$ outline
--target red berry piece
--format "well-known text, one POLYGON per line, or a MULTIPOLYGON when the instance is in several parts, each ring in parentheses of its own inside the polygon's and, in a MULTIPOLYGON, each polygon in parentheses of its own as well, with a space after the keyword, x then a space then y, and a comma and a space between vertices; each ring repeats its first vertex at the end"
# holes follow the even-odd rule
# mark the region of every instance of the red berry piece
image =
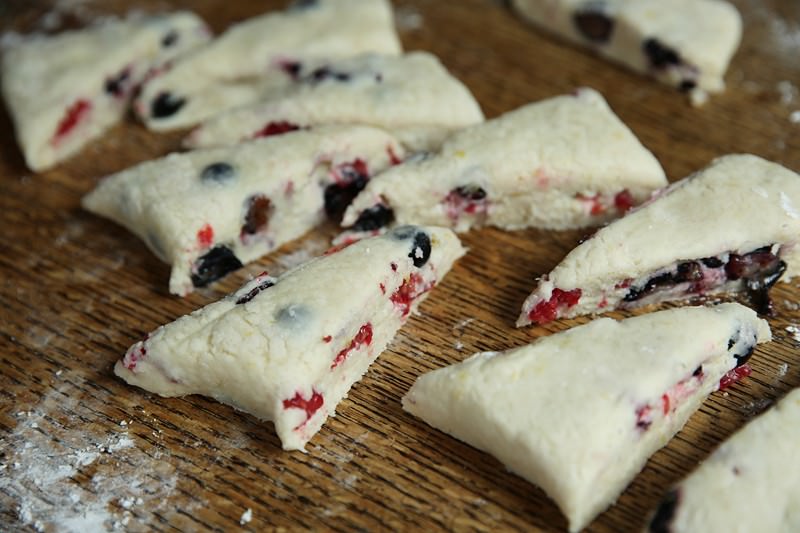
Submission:
POLYGON ((58 125, 53 140, 57 141, 69 133, 88 116, 92 106, 88 100, 83 99, 79 99, 72 104, 66 111, 64 116, 58 125))
POLYGON ((622 213, 626 213, 635 206, 635 201, 631 193, 626 189, 616 194, 614 198, 614 204, 617 209, 622 213))
POLYGON ((341 350, 336 356, 330 368, 332 369, 344 362, 352 351, 357 350, 362 346, 371 344, 373 336, 373 329, 371 323, 367 323, 362 325, 355 337, 352 340, 348 347, 341 350))
POLYGON ((197 233, 197 237, 198 245, 202 248, 206 248, 210 247, 214 240, 214 233, 213 228, 210 224, 205 224, 197 233))
POLYGON ((265 231, 267 228, 272 214, 273 208, 271 201, 265 195, 255 195, 248 199, 248 208, 245 216, 245 220, 241 230, 241 235, 250 235, 265 231))
POLYGON ((410 312, 413 301, 418 297, 432 288, 432 284, 426 285, 421 275, 417 273, 413 273, 409 277, 405 279, 401 285, 389 298, 401 312, 402 317, 406 317, 410 312))
POLYGON ((752 374, 752 369, 747 363, 736 367, 725 374, 720 381, 718 390, 723 390, 731 386, 738 381, 752 374))
POLYGON ((312 388, 312 397, 306 400, 298 391, 293 398, 283 400, 282 404, 285 409, 295 408, 304 410, 306 414, 306 420, 294 429, 298 429, 304 425, 324 404, 324 399, 322 395, 312 388))
POLYGON ((302 63, 295 61, 286 60, 279 62, 279 68, 285 73, 293 80, 297 80, 302 69, 302 63))
POLYGON ((269 122, 260 130, 253 134, 253 138, 258 138, 278 135, 294 131, 299 130, 300 126, 287 121, 275 121, 273 122, 269 122))
POLYGON ((541 301, 529 312, 528 317, 530 320, 538 324, 542 324, 553 321, 557 318, 560 311, 575 306, 580 299, 582 292, 580 288, 567 291, 558 288, 554 288, 552 292, 550 299, 541 301))

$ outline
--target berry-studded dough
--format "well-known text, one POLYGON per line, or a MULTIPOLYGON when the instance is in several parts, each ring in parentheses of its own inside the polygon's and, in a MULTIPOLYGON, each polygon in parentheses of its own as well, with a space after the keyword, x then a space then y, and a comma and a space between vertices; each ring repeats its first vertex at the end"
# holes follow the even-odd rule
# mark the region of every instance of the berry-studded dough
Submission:
POLYGON ((544 489, 568 517, 570 531, 579 531, 616 499, 654 452, 666 444, 709 394, 736 378, 736 368, 746 368, 746 362, 757 343, 771 340, 769 326, 751 310, 738 304, 725 304, 711 308, 702 307, 673 309, 619 321, 603 318, 567 331, 541 338, 533 344, 505 352, 479 353, 463 362, 422 375, 404 398, 402 407, 431 425, 497 457, 510 470, 544 489))
POLYGON ((171 265, 170 292, 184 295, 217 279, 308 231, 328 216, 338 220, 346 206, 373 174, 382 170, 404 155, 402 146, 385 131, 365 126, 328 126, 260 139, 234 146, 173 154, 158 160, 146 162, 106 178, 83 201, 83 206, 124 226, 144 240, 157 256, 171 265))
POLYGON ((688 477, 667 495, 651 520, 648 531, 653 532, 689 533, 717 531, 775 533, 787 533, 800 531, 800 457, 797 452, 800 441, 800 389, 795 389, 774 407, 749 423, 725 442, 688 477))
POLYGON ((296 73, 297 66, 310 59, 336 59, 371 52, 390 55, 401 53, 401 45, 394 28, 392 9, 388 0, 317 0, 297 3, 285 11, 268 13, 233 26, 215 40, 179 62, 171 69, 147 83, 136 103, 136 111, 149 128, 159 130, 190 126, 227 109, 257 101, 265 85, 273 88, 289 85, 296 73))
POLYGON ((416 52, 401 56, 384 56, 370 54, 329 62, 310 61, 296 64, 295 82, 289 90, 275 91, 259 103, 238 108, 214 117, 195 130, 186 141, 190 147, 230 144, 289 129, 329 123, 358 123, 381 127, 390 131, 409 148, 419 150, 438 148, 446 137, 454 131, 483 121, 482 111, 469 90, 448 72, 435 56, 424 52, 416 52))
POLYGON ((667 183, 659 163, 614 114, 600 94, 590 89, 580 89, 574 93, 527 105, 485 123, 468 128, 451 136, 436 154, 419 154, 374 180, 358 196, 346 212, 342 225, 349 229, 342 239, 376 231, 391 223, 421 223, 452 227, 457 231, 465 231, 474 226, 491 225, 506 229, 518 229, 532 226, 551 229, 564 229, 598 225, 621 215, 630 208, 648 198, 653 191, 667 183))
POLYGON ((206 42, 210 35, 203 21, 189 11, 109 22, 78 31, 71 31, 48 37, 31 37, 4 53, 2 64, 2 92, 15 125, 17 138, 29 168, 39 171, 49 168, 73 154, 122 118, 133 94, 146 77, 151 76, 179 55, 206 42))
POLYGON ((589 48, 602 55, 635 71, 647 74, 662 82, 693 94, 701 103, 707 92, 718 92, 724 89, 724 75, 731 58, 740 43, 742 28, 741 18, 735 7, 724 0, 513 0, 513 5, 521 15, 543 29, 570 41, 589 48))
POLYGON ((787 280, 800 270, 797 244, 800 237, 800 176, 778 164, 749 154, 720 157, 705 169, 668 187, 643 206, 600 230, 573 250, 548 274, 542 277, 536 288, 524 303, 517 325, 540 324, 560 318, 607 311, 618 308, 632 308, 668 300, 686 299, 725 292, 745 292, 754 307, 762 314, 772 313, 768 290, 783 274, 787 280))
POLYGON ((277 278, 261 275, 227 297, 157 329, 132 347, 114 369, 117 374, 129 383, 164 396, 206 395, 274 423, 285 450, 302 450, 353 385, 365 373, 370 363, 383 351, 410 314, 464 252, 457 237, 448 229, 406 226, 305 263, 277 278))

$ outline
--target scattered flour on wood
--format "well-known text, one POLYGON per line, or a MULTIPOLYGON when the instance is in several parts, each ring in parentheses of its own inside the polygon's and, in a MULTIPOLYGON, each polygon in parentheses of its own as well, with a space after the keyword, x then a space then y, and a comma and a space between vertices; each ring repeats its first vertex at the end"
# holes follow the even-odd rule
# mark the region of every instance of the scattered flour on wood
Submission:
POLYGON ((800 327, 799 327, 795 325, 790 325, 785 328, 785 329, 791 336, 794 341, 799 344, 800 344, 800 327))
POLYGON ((778 377, 783 377, 787 374, 789 366, 787 363, 782 363, 778 368, 777 373, 778 377))
POLYGON ((0 515, 0 530, 8 531, 27 526, 39 531, 80 532, 122 529, 134 518, 132 511, 135 507, 145 506, 152 511, 165 506, 177 483, 176 468, 167 460, 159 460, 136 446, 136 441, 127 433, 129 424, 103 431, 96 428, 90 421, 98 419, 96 413, 85 407, 80 390, 69 382, 57 381, 58 388, 52 390, 30 409, 17 412, 15 428, 0 438, 0 473, 0 505, 7 505, 16 511, 17 522, 6 523, 0 515))
POLYGON ((410 6, 400 6, 395 9, 395 21, 398 31, 403 32, 418 30, 422 28, 424 21, 422 14, 414 7, 410 6))
POLYGON ((248 523, 252 520, 252 511, 249 507, 241 516, 239 521, 240 525, 244 525, 248 523))

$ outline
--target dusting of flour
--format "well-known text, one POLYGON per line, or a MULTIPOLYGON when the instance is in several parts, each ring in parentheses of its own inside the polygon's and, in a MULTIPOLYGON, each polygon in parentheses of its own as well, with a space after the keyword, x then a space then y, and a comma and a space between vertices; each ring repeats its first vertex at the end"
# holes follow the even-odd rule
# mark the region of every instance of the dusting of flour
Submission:
POLYGON ((151 511, 164 507, 176 485, 178 475, 166 456, 156 453, 148 454, 147 446, 139 447, 139 441, 129 432, 133 424, 123 421, 113 429, 104 431, 92 423, 98 416, 80 400, 80 390, 68 382, 60 380, 37 404, 13 414, 16 424, 13 430, 0 437, 0 507, 7 511, 0 514, 0 531, 18 530, 24 525, 38 531, 79 532, 123 529, 135 520, 135 508, 142 506, 151 511))

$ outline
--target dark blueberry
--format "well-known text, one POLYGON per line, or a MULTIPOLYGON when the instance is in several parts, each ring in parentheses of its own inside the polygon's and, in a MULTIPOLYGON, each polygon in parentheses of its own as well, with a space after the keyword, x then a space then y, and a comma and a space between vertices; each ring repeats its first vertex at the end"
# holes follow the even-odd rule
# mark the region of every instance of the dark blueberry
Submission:
POLYGON ((604 43, 609 41, 614 29, 614 19, 602 12, 603 6, 602 2, 595 5, 590 4, 586 7, 579 10, 573 15, 573 22, 584 37, 590 41, 597 43, 604 43))
POLYGON ((473 184, 462 186, 455 188, 454 192, 460 196, 466 199, 477 201, 484 199, 487 195, 486 191, 482 188, 473 184))
POLYGON ((363 211, 353 225, 351 229, 355 231, 371 231, 380 229, 391 223, 394 219, 394 214, 392 209, 382 204, 378 204, 363 211))
POLYGON ((428 262, 431 252, 431 243, 430 238, 425 232, 419 231, 414 237, 414 241, 412 249, 409 256, 412 260, 415 267, 420 268, 428 262))
POLYGON ((241 262, 228 247, 222 245, 218 245, 202 256, 195 263, 195 268, 196 272, 192 273, 191 280, 194 287, 205 287, 210 283, 219 279, 231 272, 237 270, 243 266, 241 262))
POLYGON ((727 350, 731 350, 735 344, 739 341, 740 337, 740 332, 738 329, 737 331, 729 340, 727 350))
POLYGON ((176 30, 171 30, 162 38, 161 45, 166 48, 172 46, 179 41, 179 34, 176 30))
POLYGON ((297 330, 304 329, 308 323, 311 317, 311 312, 307 307, 300 305, 294 304, 283 308, 277 312, 276 319, 282 327, 292 330, 297 330))
POLYGON ((671 490, 665 497, 657 509, 649 525, 648 531, 651 533, 670 533, 672 523, 676 509, 679 503, 679 493, 675 490, 671 490))
POLYGON ((247 201, 248 207, 245 216, 245 220, 241 230, 242 234, 254 234, 266 230, 268 226, 273 210, 272 202, 265 195, 256 195, 251 197, 247 201))
POLYGON ((302 63, 295 61, 282 61, 280 64, 280 68, 288 75, 294 80, 297 80, 302 69, 302 63))
POLYGON ((324 205, 326 213, 333 221, 340 221, 343 213, 360 191, 364 189, 369 178, 365 176, 359 176, 349 183, 334 183, 327 186, 324 191, 324 205))
POLYGON ((130 80, 130 69, 126 68, 119 74, 113 78, 107 79, 104 86, 105 92, 114 96, 119 97, 124 95, 127 89, 127 85, 130 80))
POLYGON ((683 80, 679 86, 679 90, 683 92, 689 92, 695 89, 697 85, 695 81, 691 80, 683 80))
POLYGON ((677 65, 681 63, 680 56, 673 50, 660 43, 657 39, 651 38, 644 41, 643 46, 643 50, 649 59, 652 66, 657 69, 661 69, 673 65, 677 65))
POLYGON ((702 365, 700 366, 698 366, 694 371, 692 375, 695 377, 701 376, 703 374, 702 365))
POLYGON ((724 262, 720 259, 716 257, 711 257, 707 258, 704 258, 700 260, 706 267, 711 268, 719 268, 723 266, 724 262))
POLYGON ((345 82, 350 81, 350 74, 346 73, 333 71, 330 67, 324 66, 316 69, 307 77, 307 81, 314 83, 318 83, 330 79, 341 82, 345 82))
POLYGON ((760 282, 756 280, 748 279, 745 284, 746 292, 751 306, 758 314, 766 316, 774 316, 774 308, 772 300, 769 294, 769 289, 760 282))
POLYGON ((771 253, 772 247, 772 245, 768 245, 754 250, 748 254, 746 255, 756 254, 760 254, 771 253))
POLYGON ((153 101, 151 107, 151 114, 153 118, 165 118, 174 114, 186 104, 186 98, 177 97, 168 92, 161 92, 153 101))
POLYGON ((728 261, 725 266, 726 277, 730 280, 738 280, 743 276, 745 267, 745 261, 743 256, 733 253, 729 255, 728 261))
POLYGON ((629 302, 635 301, 644 298, 662 287, 671 285, 676 283, 675 277, 670 273, 663 273, 648 280, 645 285, 641 288, 632 287, 622 300, 629 302))
POLYGON ((751 357, 757 343, 757 336, 753 335, 750 341, 741 342, 741 331, 737 331, 728 341, 728 350, 733 352, 731 355, 737 360, 737 367, 744 365, 751 357))
POLYGON ((679 283, 682 282, 693 282, 703 280, 703 275, 701 267, 697 262, 692 261, 690 262, 685 262, 678 265, 676 274, 674 276, 675 281, 679 283))
POLYGON ((202 181, 207 182, 225 183, 234 178, 236 173, 233 166, 224 162, 218 162, 207 165, 202 171, 200 175, 202 181))
POLYGON ((274 286, 274 282, 270 280, 265 280, 260 284, 252 289, 246 294, 238 298, 236 302, 237 305, 246 303, 252 300, 257 294, 266 289, 270 287, 274 286))

